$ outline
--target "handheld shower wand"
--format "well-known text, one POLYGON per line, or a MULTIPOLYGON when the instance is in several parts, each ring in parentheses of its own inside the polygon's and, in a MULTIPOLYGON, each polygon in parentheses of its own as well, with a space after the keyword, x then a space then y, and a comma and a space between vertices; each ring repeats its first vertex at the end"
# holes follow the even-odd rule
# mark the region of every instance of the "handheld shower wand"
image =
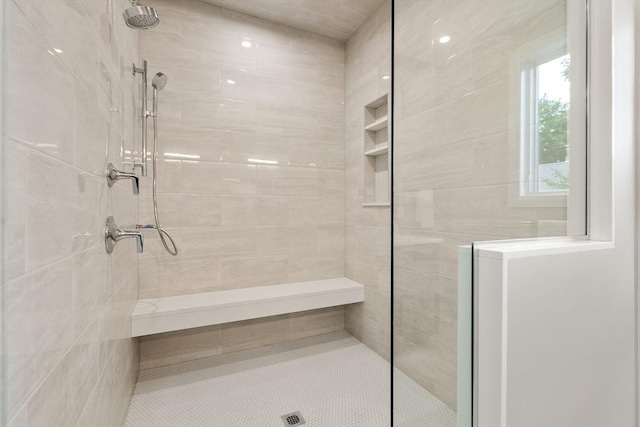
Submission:
POLYGON ((162 73, 158 73, 152 78, 153 97, 152 106, 153 104, 151 115, 153 119, 154 133, 154 141, 152 163, 153 168, 152 177, 152 190, 154 213, 155 227, 157 230, 161 241, 165 249, 170 255, 175 256, 178 254, 178 249, 173 239, 160 225, 158 209, 157 192, 157 168, 158 146, 158 126, 157 122, 158 104, 158 92, 166 86, 168 78, 162 73), (168 245, 166 238, 170 241, 171 247, 168 245))

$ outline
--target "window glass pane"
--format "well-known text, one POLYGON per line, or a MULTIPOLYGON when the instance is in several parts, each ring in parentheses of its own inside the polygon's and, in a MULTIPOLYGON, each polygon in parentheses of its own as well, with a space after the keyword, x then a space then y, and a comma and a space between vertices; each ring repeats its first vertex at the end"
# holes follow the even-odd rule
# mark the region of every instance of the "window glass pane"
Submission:
POLYGON ((569 171, 568 150, 568 123, 570 100, 570 91, 569 72, 570 58, 568 54, 544 63, 537 67, 537 138, 536 142, 537 158, 535 181, 537 192, 555 192, 568 190, 569 171))

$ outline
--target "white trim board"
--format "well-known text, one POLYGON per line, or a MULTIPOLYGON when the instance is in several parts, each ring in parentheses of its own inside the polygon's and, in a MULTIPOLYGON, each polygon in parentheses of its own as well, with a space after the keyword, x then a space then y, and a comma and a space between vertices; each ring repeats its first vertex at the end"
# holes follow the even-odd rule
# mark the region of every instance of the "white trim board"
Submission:
POLYGON ((255 287, 139 300, 132 314, 131 323, 132 337, 136 337, 166 332, 252 319, 361 302, 364 301, 364 286, 347 278, 329 279, 255 287))

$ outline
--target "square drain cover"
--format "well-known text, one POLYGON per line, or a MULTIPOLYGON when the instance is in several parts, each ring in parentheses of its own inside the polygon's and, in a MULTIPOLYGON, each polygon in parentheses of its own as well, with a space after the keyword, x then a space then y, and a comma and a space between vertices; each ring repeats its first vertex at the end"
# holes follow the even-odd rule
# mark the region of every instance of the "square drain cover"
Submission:
POLYGON ((290 426, 299 426, 305 424, 305 421, 300 412, 298 411, 299 412, 295 412, 288 414, 284 415, 281 417, 283 421, 285 426, 289 427, 290 426))

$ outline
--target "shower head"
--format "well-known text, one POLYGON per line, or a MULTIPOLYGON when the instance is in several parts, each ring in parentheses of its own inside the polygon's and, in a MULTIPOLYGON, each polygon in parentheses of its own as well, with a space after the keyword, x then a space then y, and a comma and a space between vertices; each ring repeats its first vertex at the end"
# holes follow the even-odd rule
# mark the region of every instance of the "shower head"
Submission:
POLYGON ((136 1, 132 0, 132 6, 125 10, 126 11, 122 14, 128 27, 136 29, 147 29, 155 27, 159 22, 159 18, 155 9, 151 7, 138 5, 136 1))
POLYGON ((159 91, 163 89, 166 85, 168 80, 168 77, 164 74, 160 72, 159 72, 153 77, 152 82, 152 86, 159 91))

